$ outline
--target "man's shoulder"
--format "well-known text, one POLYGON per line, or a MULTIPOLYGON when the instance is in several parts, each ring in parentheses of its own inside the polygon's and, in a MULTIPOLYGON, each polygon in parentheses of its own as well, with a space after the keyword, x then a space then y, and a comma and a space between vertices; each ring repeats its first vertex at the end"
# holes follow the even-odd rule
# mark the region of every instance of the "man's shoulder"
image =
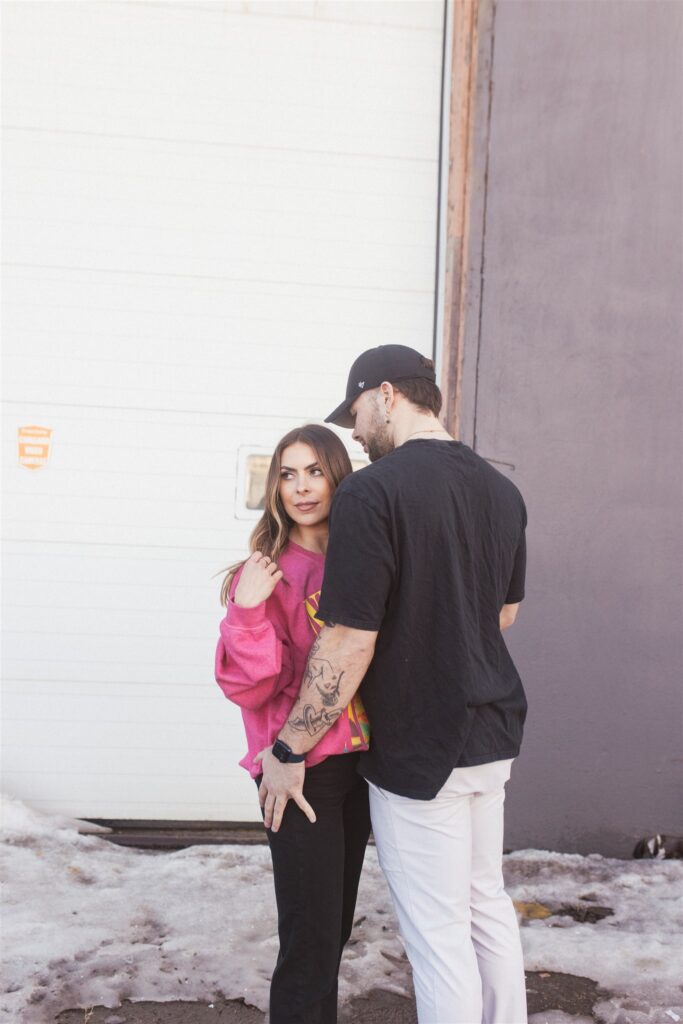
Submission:
POLYGON ((427 490, 435 493, 441 489, 468 487, 482 489, 508 504, 524 506, 522 495, 512 480, 471 448, 459 442, 443 447, 427 441, 432 447, 403 445, 389 454, 346 477, 338 487, 337 494, 350 496, 379 510, 392 506, 402 494, 416 490, 427 490))
POLYGON ((520 490, 507 474, 502 472, 485 459, 474 452, 473 454, 478 469, 477 476, 480 482, 481 492, 486 495, 485 500, 490 503, 504 516, 519 524, 525 529, 527 522, 527 512, 525 502, 520 490))
POLYGON ((523 503, 523 499, 520 491, 516 484, 512 481, 508 475, 500 470, 486 459, 480 456, 476 453, 472 453, 481 471, 487 478, 491 486, 506 494, 510 497, 523 503))
POLYGON ((377 498, 386 492, 387 485, 396 478, 396 467, 392 465, 390 458, 386 457, 369 464, 347 476, 339 485, 337 493, 348 495, 364 500, 372 500, 373 497, 377 498))
POLYGON ((393 504, 392 495, 392 489, 387 479, 386 470, 381 467, 382 460, 368 465, 346 477, 337 488, 334 499, 333 508, 338 511, 343 507, 355 515, 361 514, 363 509, 370 510, 369 514, 386 515, 388 508, 393 504))

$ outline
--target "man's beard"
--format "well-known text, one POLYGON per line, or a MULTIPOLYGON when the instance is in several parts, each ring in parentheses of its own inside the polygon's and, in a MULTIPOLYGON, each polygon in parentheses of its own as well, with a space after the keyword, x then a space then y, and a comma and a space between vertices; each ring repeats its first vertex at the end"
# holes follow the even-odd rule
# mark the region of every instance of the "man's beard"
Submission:
POLYGON ((371 424, 372 436, 366 438, 367 453, 371 462, 374 462, 388 454, 396 448, 386 424, 378 412, 374 416, 371 424))

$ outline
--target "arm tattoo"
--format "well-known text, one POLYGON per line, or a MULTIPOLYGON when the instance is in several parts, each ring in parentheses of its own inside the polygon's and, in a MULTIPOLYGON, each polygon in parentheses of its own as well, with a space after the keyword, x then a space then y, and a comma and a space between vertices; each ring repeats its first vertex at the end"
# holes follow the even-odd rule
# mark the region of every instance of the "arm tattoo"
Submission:
POLYGON ((329 728, 343 713, 342 709, 336 708, 340 695, 340 689, 344 671, 337 671, 328 659, 317 657, 320 644, 317 639, 311 650, 305 671, 303 683, 308 690, 315 688, 322 702, 322 708, 317 709, 313 703, 305 704, 298 718, 295 714, 287 723, 296 731, 304 731, 313 736, 325 728, 329 728))
POLYGON ((326 707, 333 707, 338 702, 341 682, 344 672, 336 672, 328 660, 315 657, 309 657, 304 677, 304 682, 309 689, 315 685, 326 707))
POLYGON ((332 711, 328 711, 323 708, 317 714, 313 705, 309 704, 304 707, 301 718, 293 718, 289 720, 288 724, 294 729, 298 731, 306 731, 309 735, 313 736, 322 729, 333 724, 343 713, 341 709, 337 709, 332 711))
POLYGON ((333 628, 333 623, 327 622, 311 648, 298 697, 290 711, 290 716, 285 727, 285 738, 296 739, 295 733, 304 734, 301 742, 309 751, 321 737, 344 713, 344 708, 355 691, 371 659, 374 644, 359 643, 358 637, 348 642, 344 630, 333 639, 328 634, 328 629, 333 628))

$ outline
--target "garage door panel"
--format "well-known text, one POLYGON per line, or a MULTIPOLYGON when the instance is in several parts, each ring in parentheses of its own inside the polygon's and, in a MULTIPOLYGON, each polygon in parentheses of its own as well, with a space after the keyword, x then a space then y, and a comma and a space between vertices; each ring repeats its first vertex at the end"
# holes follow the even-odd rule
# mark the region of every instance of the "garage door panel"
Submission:
POLYGON ((226 700, 212 679, 221 570, 245 553, 253 522, 236 491, 246 450, 268 451, 293 425, 324 416, 340 402, 351 360, 365 347, 398 342, 432 353, 443 5, 430 3, 316 4, 304 18, 301 5, 7 4, 4 100, 8 125, 5 148, 4 415, 6 624, 5 781, 10 792, 57 811, 94 817, 259 819, 255 788, 237 764, 245 745, 240 710, 226 700), (18 430, 33 424, 51 429, 49 459, 36 471, 19 464, 18 430))

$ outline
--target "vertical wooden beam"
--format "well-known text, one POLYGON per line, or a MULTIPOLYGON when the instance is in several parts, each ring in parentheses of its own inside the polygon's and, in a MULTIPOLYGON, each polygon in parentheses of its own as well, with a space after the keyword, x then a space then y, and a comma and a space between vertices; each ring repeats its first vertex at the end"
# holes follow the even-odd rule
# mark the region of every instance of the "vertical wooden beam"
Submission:
POLYGON ((448 430, 457 438, 460 434, 460 408, 469 251, 471 166, 474 141, 474 117, 476 100, 479 9, 481 0, 451 0, 453 20, 449 131, 449 162, 445 250, 444 321, 442 389, 444 400, 444 419, 448 430))

